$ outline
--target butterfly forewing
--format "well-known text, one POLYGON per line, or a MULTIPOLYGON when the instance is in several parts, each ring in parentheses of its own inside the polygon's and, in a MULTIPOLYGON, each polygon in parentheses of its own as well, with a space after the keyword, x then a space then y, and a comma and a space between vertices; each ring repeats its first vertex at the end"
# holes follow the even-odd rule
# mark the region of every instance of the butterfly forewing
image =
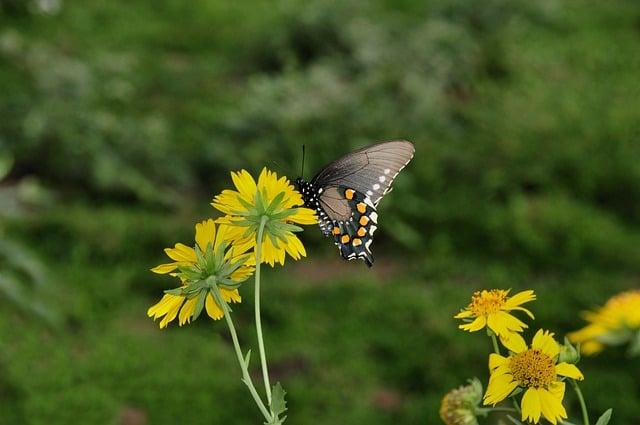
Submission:
POLYGON ((390 188, 393 181, 397 175, 414 156, 414 145, 406 141, 391 141, 381 143, 364 148, 344 156, 328 165, 314 177, 311 183, 319 187, 338 186, 348 187, 367 195, 375 206, 390 188))

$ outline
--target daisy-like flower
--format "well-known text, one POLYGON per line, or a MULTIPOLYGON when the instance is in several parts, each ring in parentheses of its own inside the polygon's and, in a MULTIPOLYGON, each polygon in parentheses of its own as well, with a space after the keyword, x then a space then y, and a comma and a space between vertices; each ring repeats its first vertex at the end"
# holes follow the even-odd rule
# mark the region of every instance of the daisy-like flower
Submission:
POLYGON ((461 386, 448 392, 442 400, 439 413, 441 418, 446 425, 478 425, 476 414, 476 410, 482 399, 482 385, 478 379, 471 379, 468 386, 461 386))
POLYGON ((275 173, 264 168, 260 174, 257 183, 246 170, 230 173, 237 190, 224 190, 213 199, 212 206, 226 215, 216 221, 230 226, 227 236, 241 251, 256 247, 258 238, 261 237, 261 262, 267 263, 273 266, 277 263, 284 264, 286 254, 296 260, 307 255, 304 246, 294 233, 303 230, 296 224, 305 225, 315 224, 317 221, 314 210, 302 207, 303 199, 286 177, 279 178, 275 173), (259 231, 262 224, 264 230, 262 236, 259 231))
POLYGON ((507 337, 501 339, 503 344, 511 351, 507 358, 497 354, 491 354, 489 359, 490 377, 488 386, 484 399, 484 405, 494 405, 503 400, 519 387, 525 391, 521 401, 521 409, 522 421, 530 421, 537 424, 542 416, 554 425, 560 420, 568 418, 563 403, 565 384, 560 377, 567 377, 577 380, 582 380, 583 376, 579 369, 574 365, 564 362, 557 363, 560 349, 551 332, 539 330, 534 337, 530 348, 519 334, 513 333, 507 337))
POLYGON ((528 309, 520 306, 523 304, 535 300, 536 296, 533 290, 526 290, 509 297, 509 290, 492 289, 474 292, 470 304, 453 318, 464 320, 466 322, 458 328, 471 332, 478 331, 486 327, 490 329, 497 335, 503 337, 515 332, 521 332, 528 326, 509 313, 515 310, 519 310, 525 312, 531 319, 535 319, 533 315, 528 309))
POLYGON ((631 354, 640 354, 640 289, 623 292, 609 299, 604 306, 592 312, 585 313, 584 317, 589 324, 581 329, 569 334, 569 338, 572 342, 581 344, 581 351, 586 355, 598 353, 607 345, 620 345, 632 341, 631 354))
POLYGON ((181 278, 181 287, 166 291, 160 302, 148 309, 147 315, 155 320, 162 317, 159 328, 164 328, 178 316, 180 326, 197 318, 204 308, 211 318, 217 320, 223 317, 223 310, 216 300, 215 291, 219 290, 220 295, 225 302, 241 303, 238 288, 242 282, 251 276, 254 270, 255 260, 251 254, 236 255, 237 250, 230 248, 225 236, 228 229, 225 225, 216 226, 213 220, 209 219, 197 224, 195 228, 196 245, 192 247, 179 243, 172 248, 168 248, 164 251, 174 262, 159 265, 151 270, 159 274, 168 274, 181 278))

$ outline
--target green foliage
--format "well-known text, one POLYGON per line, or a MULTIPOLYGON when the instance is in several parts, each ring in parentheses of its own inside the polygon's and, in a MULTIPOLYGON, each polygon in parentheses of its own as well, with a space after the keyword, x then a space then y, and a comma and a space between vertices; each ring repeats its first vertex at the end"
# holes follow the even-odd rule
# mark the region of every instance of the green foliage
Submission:
MULTIPOLYGON (((486 376, 486 365, 477 361, 486 350, 458 331, 451 316, 465 304, 471 291, 482 287, 533 288, 539 293, 537 324, 562 334, 581 326, 577 312, 601 303, 614 293, 637 284, 640 240, 640 183, 638 22, 640 10, 634 0, 594 1, 455 0, 306 2, 301 0, 232 2, 166 0, 57 2, 0 0, 0 154, 0 171, 12 169, 0 187, 2 246, 2 260, 5 299, 24 299, 24 306, 53 305, 62 318, 57 333, 19 313, 0 317, 3 348, 0 358, 0 424, 124 423, 126 415, 137 414, 152 424, 255 424, 255 410, 247 398, 222 324, 201 320, 185 329, 162 332, 143 313, 159 298, 167 283, 147 270, 163 261, 161 248, 193 239, 193 222, 215 214, 206 202, 229 182, 228 170, 270 168, 294 178, 299 171, 301 144, 307 144, 307 170, 314 170, 345 152, 379 140, 406 138, 416 143, 416 157, 398 179, 393 192, 381 203, 381 226, 375 246, 377 278, 350 262, 343 270, 332 247, 313 228, 302 235, 310 257, 304 264, 265 274, 264 323, 275 377, 286 384, 290 423, 436 423, 440 397, 459 383, 460 369, 468 376, 486 376), (42 276, 55 290, 37 289, 42 276)), ((613 350, 582 362, 592 417, 615 405, 617 425, 635 424, 640 393, 638 370, 622 352, 613 350)), ((248 327, 252 310, 242 303, 234 309, 240 327, 248 327)), ((573 413, 578 404, 567 395, 573 413)))

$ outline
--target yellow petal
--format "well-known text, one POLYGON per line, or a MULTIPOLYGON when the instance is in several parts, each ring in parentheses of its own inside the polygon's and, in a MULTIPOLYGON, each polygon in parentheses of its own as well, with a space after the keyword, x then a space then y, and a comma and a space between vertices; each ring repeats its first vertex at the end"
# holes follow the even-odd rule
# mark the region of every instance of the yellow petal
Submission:
POLYGON ((163 251, 172 259, 178 262, 186 262, 195 263, 196 257, 194 249, 178 242, 173 248, 167 248, 163 251))
POLYGON ((516 333, 509 333, 504 335, 500 335, 500 340, 503 345, 513 353, 519 353, 527 350, 527 345, 522 336, 516 333))
POLYGON ((558 344, 553 337, 553 333, 540 329, 535 335, 532 342, 532 348, 537 348, 541 350, 546 354, 552 358, 555 358, 559 353, 559 348, 558 344))
POLYGON ((578 380, 583 380, 584 378, 583 374, 580 371, 575 365, 563 362, 556 365, 555 368, 556 374, 578 380))
POLYGON ((543 388, 539 388, 538 392, 540 399, 542 414, 546 419, 554 425, 557 425, 558 419, 562 419, 567 417, 566 411, 562 404, 562 399, 558 399, 555 395, 543 388))
POLYGON ((458 319, 471 317, 474 315, 471 311, 467 310, 462 310, 462 311, 454 316, 454 318, 458 319))
POLYGON ((287 218, 288 221, 299 224, 308 225, 312 225, 317 223, 317 218, 315 214, 315 211, 307 208, 295 208, 295 213, 287 218))
POLYGON ((192 315, 195 311, 195 307, 197 303, 198 297, 194 297, 186 301, 180 310, 179 317, 179 325, 181 326, 186 323, 190 323, 192 315))
POLYGON ((216 230, 214 220, 209 219, 199 223, 197 223, 195 227, 195 239, 200 249, 203 253, 205 252, 209 243, 211 243, 212 247, 214 246, 216 230))
POLYGON ((485 316, 481 316, 476 318, 473 322, 466 324, 459 325, 459 328, 466 331, 472 332, 477 331, 485 327, 487 320, 485 316))
POLYGON ((503 311, 499 311, 499 312, 489 315, 487 323, 488 323, 489 328, 493 330, 498 336, 514 332, 520 332, 528 326, 522 322, 518 319, 503 311))
POLYGON ((563 400, 565 391, 565 384, 564 382, 556 381, 551 384, 548 388, 549 392, 555 397, 561 401, 563 400))
POLYGON ((491 372, 501 366, 505 365, 509 363, 509 359, 500 355, 493 353, 489 355, 489 368, 491 372))
POLYGON ((483 398, 483 403, 486 405, 494 405, 505 399, 518 385, 512 378, 510 375, 504 375, 497 377, 492 376, 489 381, 486 392, 483 398))
POLYGON ((257 187, 255 181, 249 172, 243 169, 236 173, 232 172, 231 175, 234 184, 238 190, 241 195, 247 200, 252 200, 256 192, 257 187))
POLYGON ((505 307, 509 309, 531 301, 535 300, 536 296, 533 290, 527 290, 520 292, 507 299, 505 303, 505 307))
POLYGON ((531 421, 537 424, 539 422, 542 411, 540 396, 537 388, 530 388, 526 390, 526 391, 522 399, 521 404, 521 410, 522 412, 521 417, 522 421, 531 421))
POLYGON ((232 302, 236 303, 240 303, 241 301, 241 297, 237 289, 230 290, 228 289, 224 289, 224 288, 220 290, 220 291, 223 298, 227 303, 232 302))
POLYGON ((207 294, 205 303, 205 307, 208 315, 215 320, 221 319, 224 315, 223 311, 218 305, 211 294, 207 294))
POLYGON ((162 264, 155 267, 151 269, 152 272, 160 274, 164 274, 169 273, 173 271, 177 268, 178 264, 179 263, 169 263, 165 264, 162 264))

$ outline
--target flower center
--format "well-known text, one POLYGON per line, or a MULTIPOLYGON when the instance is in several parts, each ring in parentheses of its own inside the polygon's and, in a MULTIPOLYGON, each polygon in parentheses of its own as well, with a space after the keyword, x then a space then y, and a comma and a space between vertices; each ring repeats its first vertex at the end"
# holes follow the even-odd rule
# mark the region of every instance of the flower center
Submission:
POLYGON ((510 361, 510 369, 515 380, 519 382, 521 386, 530 387, 541 387, 546 386, 554 382, 556 377, 554 360, 549 356, 536 348, 532 348, 513 356, 510 361))
POLYGON ((473 293, 471 304, 470 302, 469 308, 476 317, 495 313, 501 310, 505 304, 507 297, 507 291, 494 289, 489 291, 485 290, 473 293))

